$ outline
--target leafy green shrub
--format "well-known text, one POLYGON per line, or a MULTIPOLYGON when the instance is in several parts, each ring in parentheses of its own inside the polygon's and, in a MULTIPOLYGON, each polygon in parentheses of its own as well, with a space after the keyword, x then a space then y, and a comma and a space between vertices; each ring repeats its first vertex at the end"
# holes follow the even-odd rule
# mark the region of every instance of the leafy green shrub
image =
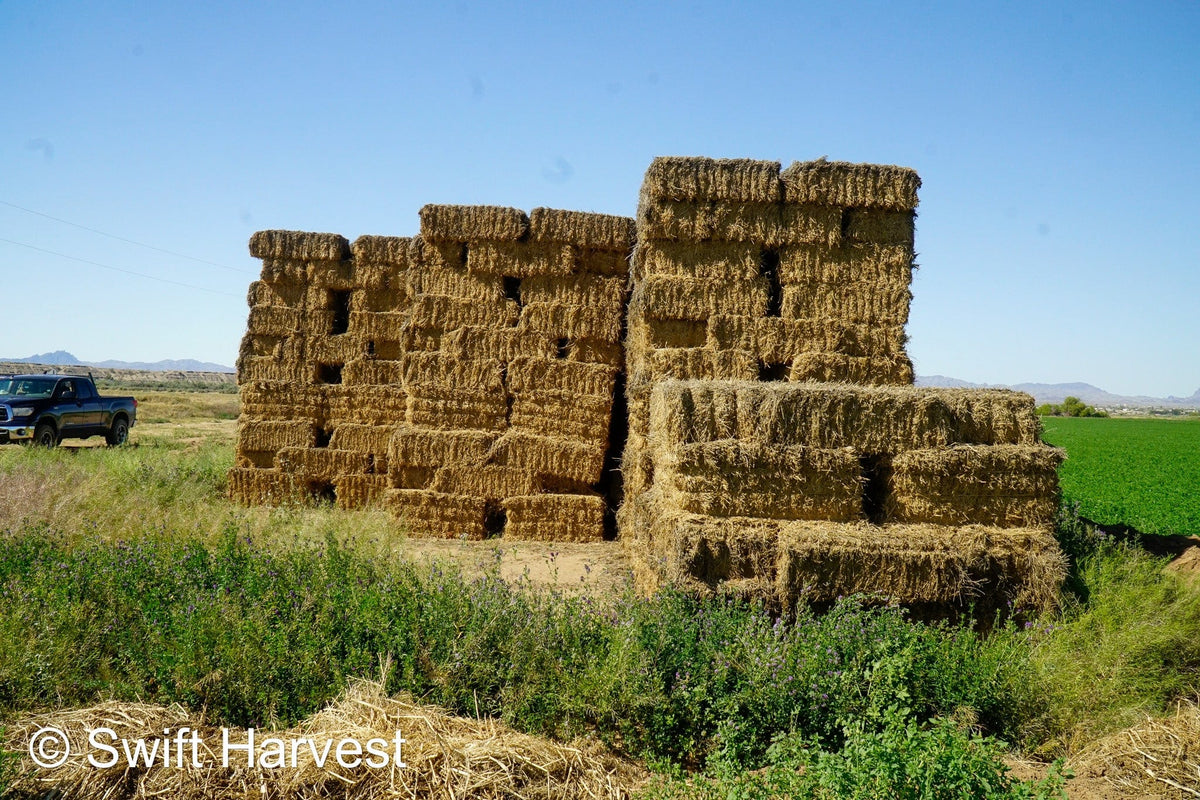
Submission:
POLYGON ((1044 404, 1037 407, 1035 411, 1038 415, 1045 416, 1074 417, 1091 417, 1108 418, 1108 413, 1085 404, 1076 397, 1069 396, 1064 399, 1063 404, 1044 404))

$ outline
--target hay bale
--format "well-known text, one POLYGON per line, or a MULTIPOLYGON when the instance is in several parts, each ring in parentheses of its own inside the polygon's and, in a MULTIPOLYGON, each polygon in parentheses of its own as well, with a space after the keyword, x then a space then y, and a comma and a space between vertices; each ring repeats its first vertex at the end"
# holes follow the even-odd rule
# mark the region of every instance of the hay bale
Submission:
POLYGON ((238 427, 238 449, 262 451, 277 451, 286 447, 297 447, 302 448, 315 447, 318 428, 309 421, 269 421, 242 419, 238 427))
POLYGON ((536 276, 523 279, 519 288, 523 304, 538 303, 579 306, 592 305, 615 309, 622 309, 627 295, 627 277, 595 275, 585 273, 562 277, 556 276, 536 276))
POLYGON ((407 408, 408 396, 405 390, 398 386, 338 386, 319 387, 326 390, 323 400, 324 415, 328 425, 354 424, 375 426, 391 425, 404 421, 407 408))
MULTIPOLYGON (((647 349, 687 349, 704 348, 708 346, 708 321, 692 319, 659 319, 639 313, 638 317, 639 324, 633 329, 639 337, 644 337, 644 341, 638 343, 637 347, 647 349)), ((737 319, 755 319, 751 317, 737 317, 737 319)))
POLYGON ((348 333, 362 341, 388 341, 399 342, 403 337, 408 315, 402 311, 387 312, 351 310, 349 317, 348 333))
POLYGON ((661 348, 647 353, 644 357, 640 368, 648 375, 660 380, 670 379, 685 380, 754 380, 758 373, 758 359, 750 352, 734 350, 714 351, 704 348, 661 348))
POLYGON ((740 350, 752 353, 766 363, 790 362, 802 353, 811 352, 834 353, 850 356, 896 356, 904 353, 907 336, 902 325, 880 326, 820 319, 757 318, 722 314, 712 316, 701 328, 706 338, 700 343, 711 350, 740 350))
POLYGON ((477 358, 459 359, 442 352, 416 352, 406 354, 403 360, 403 377, 405 386, 415 395, 427 397, 448 397, 460 390, 493 392, 499 394, 502 401, 505 391, 504 366, 497 358, 477 358))
POLYGON ((276 450, 257 450, 245 448, 239 445, 235 450, 235 466, 240 468, 273 469, 275 464, 276 450))
POLYGON ((753 280, 759 276, 764 246, 754 242, 720 242, 658 241, 642 239, 638 244, 633 257, 634 277, 636 282, 651 276, 678 276, 709 280, 753 280))
POLYGON ((388 457, 391 440, 397 430, 397 425, 368 425, 347 423, 338 425, 333 432, 329 442, 329 448, 336 450, 344 450, 372 454, 378 457, 388 457))
POLYGON ((537 331, 556 339, 592 339, 615 343, 621 341, 624 313, 620 306, 609 307, 597 306, 577 306, 552 303, 535 302, 524 305, 520 311, 520 324, 523 329, 537 331))
POLYGON ((388 475, 339 475, 333 481, 336 504, 339 509, 348 510, 367 508, 382 505, 389 488, 388 475))
POLYGON ((521 358, 555 358, 557 353, 555 340, 546 334, 536 331, 517 328, 504 328, 500 329, 470 326, 447 333, 440 341, 440 350, 450 358, 461 359, 494 358, 506 364, 521 358))
POLYGON ((429 488, 434 492, 498 500, 513 496, 533 494, 541 490, 540 484, 533 472, 515 467, 488 464, 481 466, 467 466, 449 465, 438 469, 429 488))
POLYGON ((645 319, 704 320, 715 314, 728 314, 761 317, 767 315, 769 283, 763 278, 736 280, 729 279, 719 282, 707 279, 676 276, 655 275, 646 277, 634 291, 645 319))
POLYGON ((404 362, 400 360, 384 360, 372 358, 359 358, 346 362, 343 372, 343 380, 346 385, 353 386, 382 385, 402 385, 404 378, 404 362))
POLYGON ((323 336, 317 335, 305 336, 304 349, 305 359, 308 363, 317 365, 321 364, 340 365, 344 366, 349 362, 365 356, 368 350, 368 344, 363 338, 353 333, 323 336))
POLYGON ((784 202, 860 208, 878 208, 911 212, 917 205, 917 191, 922 184, 915 170, 898 166, 820 161, 794 162, 781 173, 784 202))
POLYGON ((744 159, 716 159, 700 157, 656 157, 645 174, 642 190, 643 195, 655 199, 682 201, 703 201, 716 200, 742 202, 775 203, 781 199, 780 166, 779 162, 744 159))
POLYGON ((851 283, 894 285, 910 285, 915 267, 913 248, 906 244, 879 244, 844 242, 839 247, 805 244, 786 245, 779 248, 779 278, 784 285, 800 283, 817 282, 837 285, 851 283))
POLYGON ((276 456, 276 465, 281 472, 291 474, 303 481, 315 481, 330 482, 338 476, 350 474, 369 474, 373 464, 366 453, 328 448, 310 448, 290 447, 280 449, 276 456))
POLYGON ((359 287, 355 262, 351 260, 344 261, 326 261, 310 262, 308 272, 308 279, 310 287, 321 290, 347 292, 359 287))
POLYGON ((594 213, 543 208, 532 209, 529 216, 529 237, 531 241, 569 244, 588 249, 628 253, 632 249, 636 236, 634 220, 624 217, 594 213))
POLYGON ((422 396, 415 394, 409 398, 407 413, 404 421, 410 426, 449 431, 463 430, 504 431, 509 427, 509 408, 504 396, 486 392, 460 392, 447 393, 441 397, 422 396))
POLYGON ((780 447, 765 443, 745 443, 734 439, 657 449, 652 453, 656 479, 663 502, 684 511, 715 516, 732 516, 814 520, 851 521, 861 518, 863 511, 862 482, 858 455, 851 450, 821 450, 799 446, 780 447))
POLYGON ((790 381, 811 381, 827 383, 852 383, 864 385, 913 385, 914 372, 911 362, 906 355, 857 357, 834 353, 809 352, 797 354, 793 359, 787 376, 790 381))
POLYGON ((577 252, 573 247, 556 243, 536 242, 479 242, 470 244, 466 254, 466 268, 474 274, 523 278, 542 276, 557 276, 566 277, 574 274, 577 264, 577 252))
POLYGON ((605 460, 606 442, 585 441, 569 438, 547 436, 519 429, 508 431, 496 441, 492 457, 497 464, 521 469, 537 475, 568 479, 587 484, 597 483, 602 477, 605 460))
POLYGON ((440 467, 447 465, 483 465, 487 460, 498 437, 494 434, 482 431, 466 430, 435 430, 404 426, 396 429, 389 442, 388 457, 392 466, 440 467))
POLYGON ((300 309, 282 306, 257 306, 250 309, 247 326, 248 333, 252 335, 286 337, 300 331, 305 312, 300 309))
POLYGON ((612 397, 599 397, 552 391, 527 391, 513 397, 511 412, 509 419, 511 427, 549 436, 607 444, 612 408, 612 397))
POLYGON ((832 247, 841 243, 842 217, 840 209, 817 206, 785 206, 761 203, 677 203, 664 201, 639 206, 638 227, 640 241, 719 242, 750 242, 768 247, 799 243, 819 244, 832 247))
POLYGON ((443 205, 427 204, 419 211, 421 236, 426 242, 449 241, 465 242, 486 241, 519 241, 525 239, 529 232, 529 220, 523 211, 512 208, 491 206, 443 205))
POLYGON ((910 451, 897 455, 892 461, 885 508, 887 519, 897 522, 954 525, 979 524, 1001 527, 1051 527, 1058 507, 1057 469, 1066 454, 1055 448, 1033 445, 960 446, 943 449, 910 451))
POLYGON ((589 273, 614 277, 628 278, 630 271, 630 250, 594 250, 576 246, 571 246, 574 258, 574 269, 576 273, 589 273))
POLYGON ((915 211, 891 211, 848 209, 843 226, 843 235, 849 242, 859 242, 883 245, 902 245, 908 247, 913 246, 914 236, 915 211))
POLYGON ((274 286, 284 286, 292 290, 306 291, 308 284, 309 262, 300 260, 275 258, 263 258, 260 276, 262 282, 274 286))
POLYGON ((604 539, 605 504, 602 497, 595 495, 539 494, 506 498, 503 504, 508 518, 503 534, 506 540, 550 541, 555 542, 598 542, 604 539))
POLYGON ((470 540, 483 540, 487 534, 488 501, 482 498, 440 493, 427 490, 389 489, 385 501, 390 511, 408 535, 436 538, 460 538, 470 540))
POLYGON ((504 298, 503 280, 499 275, 483 274, 462 269, 441 268, 422 265, 408 271, 408 289, 414 295, 436 295, 476 301, 483 303, 502 303, 504 298))
POLYGON ((322 416, 319 409, 321 399, 315 387, 299 386, 291 382, 266 380, 248 380, 239 375, 239 394, 242 417, 266 420, 310 421, 315 424, 320 424, 322 416))
POLYGON ((405 312, 411 301, 411 296, 403 280, 397 274, 395 282, 389 280, 389 288, 379 287, 367 289, 360 289, 351 293, 349 307, 350 312, 386 313, 405 312))
POLYGON ((408 694, 389 698, 378 683, 355 682, 332 703, 290 729, 256 729, 255 746, 270 739, 298 744, 278 768, 253 768, 244 750, 235 751, 225 767, 217 756, 226 735, 230 744, 246 746, 250 732, 240 729, 221 729, 207 721, 203 713, 188 714, 183 708, 116 702, 17 718, 7 729, 3 749, 26 753, 36 732, 51 727, 63 731, 72 743, 86 743, 92 730, 109 727, 123 742, 146 742, 151 751, 161 754, 179 730, 194 731, 207 749, 215 751, 204 766, 193 767, 189 758, 163 765, 161 757, 142 769, 92 767, 87 756, 106 758, 109 754, 77 746, 64 766, 49 772, 23 758, 12 789, 15 795, 89 798, 166 797, 190 800, 217 798, 298 798, 337 797, 354 800, 396 797, 448 800, 460 798, 561 798, 565 800, 625 800, 648 780, 644 770, 585 739, 565 744, 516 732, 497 720, 456 717, 437 707, 417 704, 408 694), (338 742, 352 740, 364 744, 374 739, 387 743, 389 763, 383 768, 341 766, 335 756, 338 742), (398 731, 404 738, 398 759, 392 745, 398 731), (330 753, 321 767, 304 740, 318 753, 330 753))
POLYGON ((342 261, 350 258, 350 246, 345 238, 337 234, 274 230, 254 232, 249 242, 250 256, 261 259, 287 259, 312 262, 325 261, 342 261))
MULTIPOLYGON (((881 282, 868 283, 862 282, 835 284, 809 282, 782 286, 781 316, 787 319, 823 319, 854 324, 893 326, 903 326, 908 320, 912 294, 907 283, 885 284, 881 282)), ((726 313, 746 313, 729 309, 726 313)))
MULTIPOLYGON (((363 235, 354 240, 350 247, 351 253, 360 275, 366 267, 374 265, 388 265, 399 268, 388 273, 372 273, 398 275, 409 266, 408 253, 412 241, 410 237, 398 237, 363 235)), ((363 281, 362 285, 367 288, 375 288, 380 284, 375 281, 363 281)))
POLYGON ((302 493, 294 475, 271 469, 265 469, 234 467, 228 472, 228 495, 233 502, 245 505, 280 505, 297 501, 301 498, 302 493))
POLYGON ((272 356, 262 357, 251 356, 239 359, 238 366, 238 383, 264 382, 294 384, 307 384, 312 382, 311 368, 305 364, 279 360, 272 356))
POLYGON ((407 322, 410 327, 448 331, 470 326, 479 326, 496 328, 513 327, 521 316, 522 311, 516 302, 507 299, 502 303, 483 303, 475 300, 436 295, 425 295, 414 298, 407 322))
POLYGON ((611 403, 617 370, 607 365, 576 362, 559 359, 529 358, 518 358, 509 363, 507 369, 507 385, 510 392, 515 395, 530 392, 550 391, 603 398, 611 403))
POLYGON ((587 338, 581 339, 564 338, 560 341, 568 360, 577 362, 601 364, 613 367, 620 371, 625 368, 625 352, 620 342, 611 342, 587 338))
POLYGON ((302 283, 269 283, 265 281, 255 281, 250 284, 247 295, 247 303, 250 308, 258 306, 268 306, 299 309, 303 307, 306 296, 306 286, 302 283))

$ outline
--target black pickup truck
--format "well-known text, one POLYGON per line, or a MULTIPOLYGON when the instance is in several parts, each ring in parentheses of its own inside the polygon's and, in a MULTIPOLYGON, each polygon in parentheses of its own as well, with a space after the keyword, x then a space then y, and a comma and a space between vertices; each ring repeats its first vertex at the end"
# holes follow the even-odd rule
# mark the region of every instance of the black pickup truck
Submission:
POLYGON ((98 435, 104 435, 109 446, 124 444, 136 419, 137 401, 132 397, 100 397, 91 378, 72 375, 0 375, 0 444, 11 442, 32 442, 41 446, 54 447, 64 438, 86 439, 98 435))

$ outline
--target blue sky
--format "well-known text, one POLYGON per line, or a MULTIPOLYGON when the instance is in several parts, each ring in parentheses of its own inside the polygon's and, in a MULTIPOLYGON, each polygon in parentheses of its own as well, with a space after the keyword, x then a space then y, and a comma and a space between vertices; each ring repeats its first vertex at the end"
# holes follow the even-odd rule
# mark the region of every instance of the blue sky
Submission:
POLYGON ((548 206, 633 215, 642 174, 655 155, 868 161, 912 166, 923 176, 909 351, 920 374, 943 374, 980 382, 1085 381, 1122 394, 1189 395, 1200 386, 1200 5, 1193 3, 677 3, 541 4, 243 3, 64 3, 0 2, 0 270, 8 301, 0 357, 66 348, 85 360, 191 358, 233 364, 246 319, 245 290, 259 267, 246 251, 251 232, 269 228, 398 235, 416 233, 418 208, 429 202, 548 206), (23 208, 187 257, 149 249, 29 213, 23 208))

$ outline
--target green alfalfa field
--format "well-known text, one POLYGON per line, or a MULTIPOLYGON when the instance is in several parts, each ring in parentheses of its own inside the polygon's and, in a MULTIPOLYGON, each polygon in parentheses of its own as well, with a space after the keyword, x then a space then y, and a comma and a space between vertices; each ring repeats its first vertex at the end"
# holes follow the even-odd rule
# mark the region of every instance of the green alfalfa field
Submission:
MULTIPOLYGON (((454 561, 419 563, 385 514, 312 505, 271 510, 238 508, 225 499, 225 474, 233 462, 236 395, 167 393, 143 394, 143 418, 129 447, 61 449, 0 448, 0 729, 34 712, 87 707, 103 700, 180 703, 220 725, 295 725, 338 698, 355 678, 382 679, 389 694, 407 692, 466 717, 489 715, 525 732, 563 741, 586 735, 657 773, 639 793, 655 798, 1060 796, 1061 779, 1042 767, 1021 784, 1005 771, 1017 758, 1048 763, 1061 756, 1083 774, 1068 784, 1069 797, 1138 796, 1083 793, 1088 755, 1130 726, 1166 719, 1200 694, 1200 589, 1135 542, 1099 532, 1085 523, 1106 495, 1136 485, 1181 487, 1182 503, 1153 491, 1131 495, 1104 524, 1122 523, 1139 530, 1198 533, 1187 487, 1200 488, 1189 450, 1199 426, 1146 420, 1046 420, 1047 440, 1066 448, 1078 481, 1063 467, 1066 499, 1058 530, 1072 562, 1062 611, 1048 618, 1007 620, 985 635, 968 622, 931 625, 911 620, 902 610, 848 599, 821 616, 800 607, 782 620, 750 604, 670 593, 648 600, 610 585, 590 596, 485 570, 463 573, 454 561), (1138 441, 1145 458, 1108 453, 1138 441), (1152 530, 1146 520, 1171 519, 1152 530)), ((1 786, 19 760, 0 761, 1 786)))

